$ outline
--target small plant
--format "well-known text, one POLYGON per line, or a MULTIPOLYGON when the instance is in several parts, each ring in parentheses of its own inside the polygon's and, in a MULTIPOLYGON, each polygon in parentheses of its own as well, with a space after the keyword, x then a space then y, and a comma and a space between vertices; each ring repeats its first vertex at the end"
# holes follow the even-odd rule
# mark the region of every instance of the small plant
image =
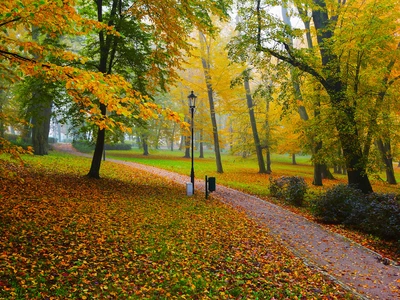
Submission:
POLYGON ((269 178, 270 183, 269 187, 270 195, 279 198, 283 198, 288 202, 296 206, 302 206, 304 199, 304 197, 307 191, 307 185, 305 181, 302 177, 294 176, 282 176, 278 178, 269 178))

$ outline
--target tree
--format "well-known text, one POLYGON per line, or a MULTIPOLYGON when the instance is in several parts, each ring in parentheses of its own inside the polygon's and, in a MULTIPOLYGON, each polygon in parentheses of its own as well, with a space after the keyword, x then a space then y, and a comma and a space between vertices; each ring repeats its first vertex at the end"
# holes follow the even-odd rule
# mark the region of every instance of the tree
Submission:
MULTIPOLYGON (((114 26, 117 31, 123 33, 124 37, 113 35, 105 35, 104 31, 99 32, 99 56, 98 71, 110 75, 118 57, 123 55, 135 73, 134 77, 138 79, 136 88, 143 94, 149 94, 157 85, 163 90, 166 81, 175 78, 175 68, 179 67, 180 49, 189 50, 186 40, 190 29, 194 25, 208 31, 212 26, 203 22, 207 20, 207 15, 203 15, 204 20, 195 14, 202 8, 206 12, 212 12, 212 4, 202 4, 195 2, 188 7, 178 1, 171 1, 167 10, 164 3, 155 3, 149 6, 149 10, 144 10, 139 0, 128 7, 123 0, 114 0, 109 3, 110 7, 107 11, 107 17, 103 16, 103 0, 96 1, 97 9, 97 17, 99 22, 107 22, 107 26, 114 26), (126 26, 127 21, 138 25, 134 36, 132 36, 132 26, 126 26), (139 55, 141 60, 132 60, 139 55), (140 63, 141 69, 136 66, 140 61, 145 63, 140 63), (170 18, 173 16, 179 15, 181 18, 170 18), (123 52, 126 47, 130 51, 123 52), (131 44, 131 48, 125 46, 131 44), (150 24, 146 24, 150 20, 150 24), (135 46, 139 43, 139 47, 135 46)), ((104 145, 104 129, 99 129, 91 169, 88 175, 92 177, 98 177, 101 159, 102 149, 104 145)), ((101 114, 106 115, 105 105, 100 104, 101 114)))
MULTIPOLYGON (((181 120, 177 114, 168 109, 161 110, 150 98, 118 74, 114 74, 109 71, 110 63, 116 53, 114 44, 123 39, 118 32, 118 20, 111 18, 107 20, 107 24, 103 24, 103 1, 97 1, 98 15, 97 21, 82 17, 75 8, 77 4, 74 0, 36 1, 27 0, 15 1, 0 2, 0 26, 3 30, 0 34, 0 42, 1 70, 18 70, 20 76, 44 76, 47 80, 63 82, 69 95, 77 105, 87 121, 98 126, 98 144, 93 163, 88 175, 92 177, 99 177, 101 146, 104 142, 105 130, 128 130, 123 121, 128 118, 145 120, 161 112, 170 119, 181 120), (29 32, 35 27, 44 35, 50 37, 86 35, 97 30, 102 51, 100 55, 99 69, 89 70, 84 65, 86 59, 74 53, 53 45, 41 45, 30 38, 20 35, 9 38, 6 33, 20 27, 29 32), (51 63, 47 57, 61 58, 70 64, 51 63)), ((225 1, 193 1, 188 4, 173 0, 166 10, 164 3, 158 2, 151 4, 141 1, 136 1, 122 14, 122 1, 113 1, 109 14, 115 16, 114 11, 135 20, 138 27, 143 28, 153 40, 150 68, 146 70, 148 86, 167 77, 174 78, 176 69, 179 65, 183 50, 189 50, 190 46, 186 39, 194 26, 206 31, 211 30, 212 26, 209 14, 224 15, 225 1)))
POLYGON ((259 169, 259 173, 267 173, 262 151, 262 147, 258 133, 256 120, 254 110, 254 105, 250 89, 249 76, 249 72, 248 70, 243 74, 244 89, 245 87, 247 105, 250 119, 250 122, 252 130, 254 142, 256 150, 257 158, 259 169))
MULTIPOLYGON (((385 47, 391 47, 398 37, 394 33, 397 27, 388 20, 398 20, 398 5, 386 0, 378 6, 369 1, 361 3, 354 1, 347 2, 341 1, 335 4, 322 0, 315 0, 308 3, 314 26, 314 31, 317 43, 313 50, 305 48, 297 49, 290 44, 291 39, 302 39, 304 30, 287 27, 282 21, 268 13, 266 9, 267 1, 257 0, 253 6, 254 1, 246 1, 239 12, 244 15, 243 21, 239 26, 240 32, 245 31, 245 35, 241 34, 234 42, 242 51, 250 51, 257 52, 262 55, 275 57, 301 71, 309 74, 323 86, 325 92, 329 97, 329 103, 332 113, 332 117, 345 159, 349 184, 355 185, 365 193, 371 192, 372 188, 367 173, 367 167, 368 157, 362 152, 363 137, 362 132, 364 128, 359 121, 359 108, 364 100, 358 93, 354 94, 351 88, 359 78, 357 73, 348 72, 355 61, 356 53, 361 54, 380 53, 380 58, 385 51, 385 47), (352 27, 350 15, 355 12, 362 14, 364 21, 370 21, 370 25, 375 24, 368 32, 365 27, 356 28, 352 27), (348 46, 356 41, 355 46, 362 47, 363 52, 349 51, 348 46), (382 26, 382 20, 373 16, 381 16, 388 26, 382 26), (381 24, 378 36, 376 31, 378 22, 381 24), (346 61, 345 57, 350 53, 352 58, 346 61)), ((372 56, 370 60, 362 60, 360 67, 369 66, 375 70, 372 56)), ((296 1, 297 6, 307 2, 303 1, 296 1)), ((293 9, 292 13, 297 14, 293 9)))
POLYGON ((216 120, 216 116, 214 100, 214 96, 213 87, 211 81, 210 68, 211 70, 210 63, 210 45, 206 41, 205 35, 199 30, 199 35, 201 51, 201 58, 207 90, 208 99, 209 101, 210 115, 212 124, 212 128, 214 143, 214 150, 216 157, 216 165, 218 173, 223 173, 223 168, 222 164, 220 146, 219 141, 218 128, 216 120))

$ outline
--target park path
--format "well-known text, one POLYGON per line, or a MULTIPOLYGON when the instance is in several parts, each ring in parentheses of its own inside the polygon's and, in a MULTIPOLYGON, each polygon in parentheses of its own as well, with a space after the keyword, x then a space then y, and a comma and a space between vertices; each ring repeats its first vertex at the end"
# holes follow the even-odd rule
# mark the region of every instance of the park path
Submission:
MULTIPOLYGON (((382 258, 376 253, 335 233, 330 232, 319 225, 310 221, 283 208, 251 195, 219 185, 217 180, 217 190, 211 194, 213 199, 217 199, 237 209, 245 211, 248 216, 254 219, 261 225, 269 229, 277 241, 288 247, 309 266, 317 269, 349 290, 362 299, 380 299, 391 300, 400 299, 400 267, 393 262, 382 258)), ((123 164, 164 177, 183 185, 191 181, 189 177, 172 172, 136 163, 119 160, 107 159, 107 161, 123 164)), ((204 193, 205 188, 203 180, 195 180, 195 193, 204 193)), ((68 146, 64 146, 64 151, 74 152, 68 146)))

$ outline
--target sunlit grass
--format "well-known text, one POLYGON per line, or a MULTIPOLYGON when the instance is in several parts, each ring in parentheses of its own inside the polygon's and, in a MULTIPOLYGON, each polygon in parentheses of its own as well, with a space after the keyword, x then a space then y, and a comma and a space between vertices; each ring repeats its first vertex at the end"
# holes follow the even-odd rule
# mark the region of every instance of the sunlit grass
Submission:
MULTIPOLYGON (((312 167, 310 156, 296 156, 297 165, 293 165, 290 155, 273 154, 271 158, 272 162, 272 171, 271 175, 259 174, 257 161, 255 156, 245 158, 225 153, 222 154, 223 174, 216 172, 216 165, 213 151, 209 151, 205 153, 205 158, 198 158, 198 153, 195 152, 194 162, 195 174, 196 178, 202 179, 206 176, 212 176, 217 178, 217 183, 233 188, 237 188, 250 193, 262 195, 268 195, 267 189, 269 176, 299 176, 304 177, 310 188, 316 191, 320 191, 333 185, 347 182, 347 176, 340 174, 334 174, 335 180, 323 180, 324 186, 323 188, 312 186, 313 174, 313 165, 312 167)), ((185 175, 190 175, 191 159, 183 157, 184 153, 178 150, 174 151, 166 150, 152 150, 150 155, 144 156, 139 148, 127 151, 106 151, 106 157, 136 162, 162 168, 185 175)), ((373 180, 377 177, 372 175, 371 180, 374 191, 398 193, 399 189, 398 186, 390 185, 381 180, 373 180)), ((397 180, 400 181, 400 168, 395 168, 397 180)), ((384 174, 380 174, 381 178, 385 178, 384 174)))

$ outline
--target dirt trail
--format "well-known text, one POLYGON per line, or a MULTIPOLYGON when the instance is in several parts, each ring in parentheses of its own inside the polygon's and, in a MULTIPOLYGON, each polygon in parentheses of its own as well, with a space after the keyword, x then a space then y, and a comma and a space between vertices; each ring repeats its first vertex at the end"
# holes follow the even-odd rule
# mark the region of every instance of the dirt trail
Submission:
MULTIPOLYGON (((385 299, 389 300, 400 299, 400 267, 387 260, 382 260, 378 254, 337 234, 333 233, 314 223, 281 207, 245 193, 222 186, 217 185, 217 191, 212 193, 212 197, 232 206, 245 212, 259 223, 268 228, 278 241, 291 249, 295 254, 301 258, 310 266, 316 268, 344 286, 363 299, 385 299)), ((136 163, 107 159, 113 162, 127 165, 141 170, 162 176, 184 185, 190 181, 189 177, 168 171, 136 163)), ((195 193, 204 193, 204 180, 195 180, 195 193)), ((60 145, 55 146, 59 150, 66 151, 77 154, 69 144, 60 145)))

